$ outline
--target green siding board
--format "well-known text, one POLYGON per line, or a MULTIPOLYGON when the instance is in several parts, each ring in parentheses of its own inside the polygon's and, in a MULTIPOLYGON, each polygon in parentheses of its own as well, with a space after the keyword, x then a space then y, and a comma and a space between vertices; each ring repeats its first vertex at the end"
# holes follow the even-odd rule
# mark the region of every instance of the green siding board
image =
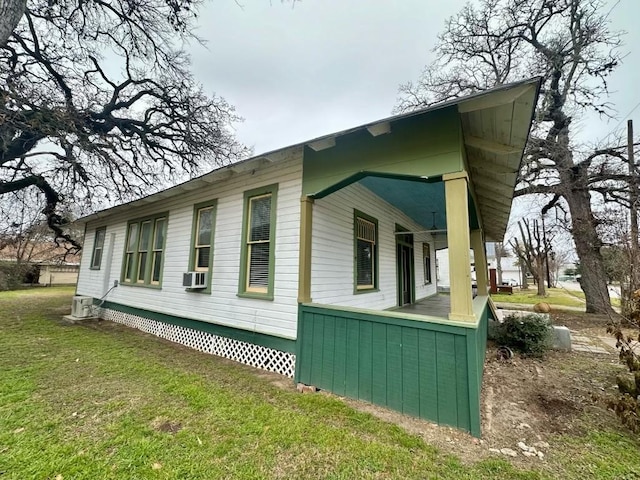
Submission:
POLYGON ((373 360, 372 339, 372 324, 369 322, 360 322, 360 326, 359 338, 360 342, 359 347, 359 356, 358 394, 360 399, 368 401, 372 401, 372 364, 373 360))
MULTIPOLYGON (((457 418, 456 425, 466 430, 470 430, 469 407, 469 382, 473 380, 468 376, 467 351, 467 337, 455 336, 455 350, 456 360, 455 364, 456 372, 455 378, 456 382, 457 418)), ((471 355, 475 355, 474 351, 471 355)))
POLYGON ((438 400, 437 377, 436 333, 423 330, 418 330, 418 358, 420 378, 420 417, 427 418, 438 421, 438 400))
POLYGON ((403 390, 403 412, 415 416, 419 416, 420 408, 419 385, 420 381, 419 377, 418 360, 418 331, 414 329, 402 328, 402 369, 401 374, 403 378, 402 384, 403 390))
POLYGON ((347 359, 345 381, 345 395, 346 395, 352 398, 359 398, 359 374, 358 370, 359 362, 359 322, 355 322, 347 321, 347 359))
POLYGON ((313 315, 313 341, 312 348, 311 371, 312 384, 323 389, 327 389, 331 387, 331 385, 323 385, 322 370, 324 339, 324 315, 313 315))
POLYGON ((436 335, 437 367, 437 388, 439 393, 438 398, 438 421, 450 425, 456 425, 458 420, 456 390, 456 367, 455 344, 455 338, 456 337, 438 332, 436 335))
POLYGON ((469 382, 469 392, 468 396, 469 400, 469 430, 473 435, 480 436, 481 423, 480 414, 480 401, 481 379, 481 372, 478 372, 478 335, 476 333, 467 336, 467 342, 469 382))
POLYGON ((372 348, 374 353, 372 367, 375 374, 372 381, 372 402, 381 405, 387 405, 387 354, 386 350, 387 340, 387 326, 383 324, 374 323, 372 330, 372 348))
POLYGON ((334 331, 335 338, 334 347, 334 356, 332 381, 333 387, 332 392, 333 392, 339 395, 345 395, 346 354, 347 350, 346 335, 346 318, 334 317, 335 324, 334 331))
POLYGON ((311 384, 311 372, 313 348, 314 339, 313 332, 313 323, 312 321, 314 314, 304 313, 299 317, 305 325, 299 328, 298 333, 299 334, 298 339, 299 350, 298 355, 299 359, 296 366, 296 375, 298 375, 298 381, 307 384, 311 384))
POLYGON ((408 118, 394 122, 390 133, 373 137, 364 129, 337 138, 335 147, 317 152, 305 146, 303 160, 303 195, 310 195, 321 191, 361 171, 381 172, 402 175, 425 176, 430 177, 463 170, 461 130, 458 112, 455 107, 448 107, 425 116, 408 118))
POLYGON ((333 381, 335 357, 335 345, 336 341, 335 334, 335 328, 336 318, 332 316, 326 316, 324 319, 323 353, 322 370, 322 383, 325 389, 333 389, 333 381))
POLYGON ((153 311, 129 306, 109 301, 105 301, 102 305, 103 308, 110 309, 162 322, 212 334, 262 346, 273 349, 291 353, 296 353, 296 340, 288 339, 213 323, 171 315, 153 311))
POLYGON ((387 327, 387 336, 388 340, 387 347, 387 370, 386 372, 388 381, 387 392, 387 405, 395 410, 402 411, 403 407, 402 403, 402 377, 400 373, 402 370, 402 327, 399 327, 391 325, 387 327))

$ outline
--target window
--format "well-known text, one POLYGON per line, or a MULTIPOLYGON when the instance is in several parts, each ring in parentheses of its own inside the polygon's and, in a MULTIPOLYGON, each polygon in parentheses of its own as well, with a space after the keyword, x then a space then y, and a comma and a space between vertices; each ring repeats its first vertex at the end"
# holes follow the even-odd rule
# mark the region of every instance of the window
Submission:
POLYGON ((243 220, 243 241, 241 259, 241 281, 239 294, 241 295, 272 299, 273 294, 275 231, 277 186, 274 185, 245 193, 245 200, 243 220))
POLYGON ((122 276, 122 283, 146 285, 159 285, 161 281, 161 274, 166 231, 166 214, 131 222, 128 226, 122 276))
MULTIPOLYGON (((199 271, 210 272, 212 267, 213 259, 213 246, 215 219, 215 213, 216 201, 211 201, 206 203, 201 204, 194 206, 193 224, 191 252, 188 269, 192 271, 199 271)), ((206 289, 202 290, 192 290, 195 292, 210 292, 210 286, 206 289)), ((211 277, 209 275, 209 286, 211 277)))
POLYGON ((96 229, 94 241, 92 257, 90 267, 92 269, 99 270, 101 266, 101 261, 103 253, 105 237, 106 233, 106 227, 101 227, 103 228, 96 229))
POLYGON ((361 291, 373 290, 377 288, 377 265, 378 261, 377 256, 377 231, 378 227, 377 220, 355 210, 354 217, 355 257, 356 292, 361 291))
POLYGON ((427 243, 423 243, 423 251, 424 273, 424 283, 429 285, 432 281, 431 274, 431 268, 430 245, 427 243))

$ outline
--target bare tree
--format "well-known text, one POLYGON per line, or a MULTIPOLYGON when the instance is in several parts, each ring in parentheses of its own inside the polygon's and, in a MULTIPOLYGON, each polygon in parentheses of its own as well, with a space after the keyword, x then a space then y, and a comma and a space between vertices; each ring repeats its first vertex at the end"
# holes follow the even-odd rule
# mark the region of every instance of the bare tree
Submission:
POLYGON ((587 312, 612 313, 600 251, 601 242, 596 229, 598 223, 591 206, 590 192, 600 192, 603 196, 613 194, 607 181, 620 181, 625 175, 612 167, 614 159, 624 161, 620 148, 603 148, 580 154, 574 149, 572 123, 582 111, 589 110, 608 115, 611 111, 603 96, 607 93, 607 78, 620 62, 620 34, 610 31, 602 0, 482 0, 478 9, 469 4, 457 15, 448 20, 435 48, 437 59, 426 67, 418 82, 401 85, 401 97, 397 109, 403 111, 532 76, 541 76, 543 81, 532 132, 525 156, 525 161, 516 195, 540 194, 548 196, 548 207, 559 205, 567 207, 571 221, 570 228, 583 271, 582 280, 587 312))
POLYGON ((537 287, 537 295, 542 297, 546 295, 545 285, 546 265, 545 261, 551 249, 551 243, 549 238, 545 236, 540 224, 537 220, 533 220, 531 223, 527 220, 523 220, 517 223, 521 234, 520 240, 516 237, 510 240, 509 244, 522 263, 535 276, 537 287))
POLYGON ((77 0, 34 0, 28 4, 22 21, 13 31, 5 45, 0 45, 0 196, 26 189, 36 190, 44 199, 43 215, 56 236, 74 244, 75 240, 65 232, 69 219, 63 215, 64 206, 74 202, 109 202, 134 198, 166 184, 191 177, 218 165, 229 163, 247 154, 247 150, 234 139, 230 125, 239 118, 223 99, 205 94, 189 72, 189 59, 182 47, 187 40, 197 41, 190 32, 199 2, 192 0, 106 0, 82 2, 77 0))

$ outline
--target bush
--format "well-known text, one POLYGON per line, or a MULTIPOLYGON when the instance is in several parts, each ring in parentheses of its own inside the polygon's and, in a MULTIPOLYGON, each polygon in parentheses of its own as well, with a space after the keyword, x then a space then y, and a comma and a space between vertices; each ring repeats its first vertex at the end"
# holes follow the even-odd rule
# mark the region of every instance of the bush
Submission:
POLYGON ((534 314, 530 314, 522 317, 511 315, 507 316, 496 330, 496 340, 500 345, 504 345, 527 356, 538 357, 542 357, 547 350, 551 347, 551 334, 552 330, 549 320, 545 316, 534 314))

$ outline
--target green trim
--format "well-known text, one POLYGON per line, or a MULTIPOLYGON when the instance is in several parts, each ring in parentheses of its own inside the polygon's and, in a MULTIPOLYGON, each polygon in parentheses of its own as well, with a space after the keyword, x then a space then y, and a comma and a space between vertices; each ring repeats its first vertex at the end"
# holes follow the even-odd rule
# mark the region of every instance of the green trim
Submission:
POLYGON ((106 301, 102 304, 102 308, 110 309, 129 314, 134 315, 169 324, 183 327, 249 343, 289 353, 295 353, 296 349, 296 341, 294 340, 217 324, 161 313, 120 304, 114 302, 106 301))
POLYGON ((241 249, 240 270, 238 292, 238 296, 242 297, 269 300, 273 300, 274 294, 275 259, 276 237, 277 205, 277 200, 278 184, 272 184, 244 192, 244 200, 242 226, 241 249), (269 260, 268 285, 266 293, 252 292, 248 292, 246 287, 247 281, 247 244, 249 203, 251 198, 267 194, 271 194, 271 203, 269 260))
POLYGON ((104 245, 106 241, 106 226, 95 228, 94 235, 94 243, 92 249, 92 253, 91 260, 89 268, 91 270, 100 270, 103 256, 104 252, 104 245), (100 263, 96 266, 94 266, 96 247, 97 234, 103 230, 104 234, 103 243, 101 251, 100 263))
POLYGON ((210 294, 212 290, 212 271, 214 251, 214 246, 215 230, 217 214, 217 199, 213 199, 208 201, 199 203, 194 205, 193 210, 191 234, 191 239, 189 259, 187 270, 192 272, 195 268, 195 245, 197 234, 196 230, 198 221, 198 214, 199 210, 211 207, 212 209, 212 221, 210 239, 210 249, 208 267, 208 278, 207 287, 204 289, 185 289, 187 292, 203 294, 210 294))
POLYGON ((367 214, 356 209, 354 209, 353 214, 353 291, 354 295, 366 293, 379 292, 379 285, 378 281, 379 277, 379 227, 377 219, 367 214), (361 218, 375 224, 375 237, 374 260, 373 268, 374 268, 373 288, 362 289, 358 289, 357 260, 357 218, 361 218))
POLYGON ((360 171, 328 187, 327 188, 309 196, 315 199, 319 199, 323 198, 365 178, 370 177, 374 177, 410 181, 421 183, 436 183, 442 181, 442 175, 427 177, 413 175, 403 174, 381 173, 373 171, 360 171))
POLYGON ((169 212, 165 211, 153 215, 135 219, 128 221, 126 231, 121 268, 120 281, 120 285, 131 286, 160 289, 162 285, 163 273, 163 268, 165 260, 166 246, 166 239, 168 230, 169 216, 169 212), (156 220, 164 218, 165 222, 160 269, 160 276, 157 284, 152 284, 151 280, 153 260, 153 245, 155 238, 156 228, 156 220), (151 228, 147 248, 147 262, 145 266, 144 279, 144 283, 137 283, 138 273, 139 242, 142 229, 143 222, 151 222, 151 228), (133 269, 131 277, 131 281, 125 281, 125 273, 127 254, 127 247, 130 229, 132 224, 138 224, 138 229, 135 250, 133 253, 133 269))

